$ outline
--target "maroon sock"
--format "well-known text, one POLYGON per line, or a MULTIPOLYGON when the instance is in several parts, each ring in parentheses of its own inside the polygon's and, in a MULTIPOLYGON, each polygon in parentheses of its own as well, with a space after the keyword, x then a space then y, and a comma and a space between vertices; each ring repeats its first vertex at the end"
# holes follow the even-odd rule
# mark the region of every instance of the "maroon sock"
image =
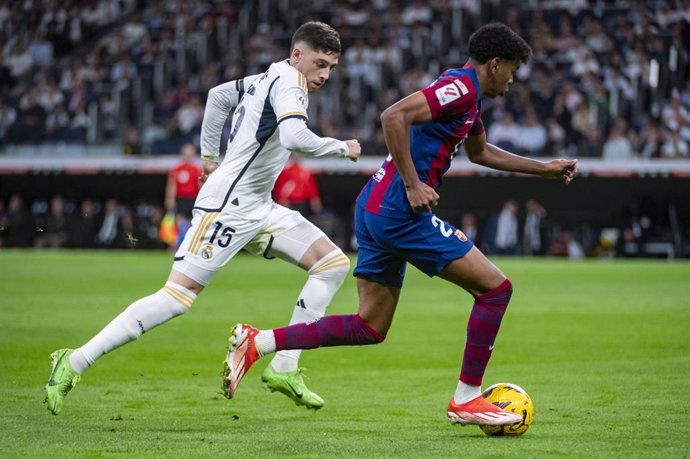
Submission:
POLYGON ((312 322, 295 324, 290 326, 273 330, 276 343, 276 351, 291 349, 310 349, 320 347, 347 345, 363 345, 381 343, 385 338, 367 324, 357 313, 353 315, 329 315, 312 322))
POLYGON ((507 278, 503 283, 493 290, 476 297, 474 305, 468 322, 466 343, 460 376, 460 380, 468 385, 480 386, 487 364, 492 352, 494 342, 500 326, 502 318, 512 295, 512 284, 507 278))

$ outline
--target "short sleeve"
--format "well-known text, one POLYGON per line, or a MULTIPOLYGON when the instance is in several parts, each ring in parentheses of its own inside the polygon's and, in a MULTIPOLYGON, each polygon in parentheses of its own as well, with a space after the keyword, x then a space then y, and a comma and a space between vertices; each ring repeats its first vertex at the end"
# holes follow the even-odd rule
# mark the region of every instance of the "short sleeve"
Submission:
POLYGON ((474 87, 472 80, 469 76, 461 76, 459 77, 441 77, 422 91, 426 98, 432 114, 432 119, 436 119, 445 117, 462 115, 472 109, 477 104, 477 93, 474 87))
POLYGON ((275 115, 278 123, 286 119, 293 118, 299 118, 308 121, 307 113, 308 101, 306 79, 300 72, 296 71, 281 75, 281 81, 276 85, 273 102, 275 115))
POLYGON ((474 123, 470 129, 468 133, 468 136, 478 136, 483 135, 485 131, 481 117, 481 112, 477 114, 477 115, 474 123))

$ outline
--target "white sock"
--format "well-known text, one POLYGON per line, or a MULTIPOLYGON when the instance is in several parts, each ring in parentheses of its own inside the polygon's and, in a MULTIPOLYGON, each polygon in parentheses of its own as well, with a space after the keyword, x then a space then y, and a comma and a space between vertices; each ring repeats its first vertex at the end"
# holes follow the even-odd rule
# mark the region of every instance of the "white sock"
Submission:
POLYGON ((83 346, 77 349, 70 355, 69 362, 73 369, 79 373, 83 373, 87 369, 99 358, 105 354, 131 341, 135 340, 145 332, 187 311, 195 299, 197 295, 182 286, 172 282, 167 282, 163 288, 150 296, 140 299, 133 303, 83 346))
POLYGON ((459 404, 466 403, 477 397, 481 395, 481 386, 475 386, 469 385, 459 380, 454 397, 455 403, 459 404))
POLYGON ((270 353, 275 352, 276 346, 275 336, 272 330, 262 330, 255 336, 255 344, 260 356, 264 356, 270 353))
MULTIPOLYGON (((299 296, 289 325, 312 321, 322 317, 335 294, 342 285, 349 271, 350 263, 346 255, 339 249, 334 249, 313 265, 309 272, 309 276, 299 296)), ((283 350, 278 352, 271 362, 273 369, 278 372, 288 372, 297 369, 301 350, 283 350)), ((275 350, 275 340, 272 348, 275 350)))

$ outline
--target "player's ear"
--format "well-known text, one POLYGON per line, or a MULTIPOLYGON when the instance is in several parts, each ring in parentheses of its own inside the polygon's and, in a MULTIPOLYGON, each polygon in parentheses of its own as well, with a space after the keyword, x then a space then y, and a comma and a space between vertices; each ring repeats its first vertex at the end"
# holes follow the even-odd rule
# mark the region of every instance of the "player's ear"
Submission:
POLYGON ((292 60, 296 63, 300 63, 299 62, 302 58, 304 53, 300 46, 296 46, 292 49, 291 56, 292 60))
POLYGON ((498 71, 499 65, 501 60, 499 57, 495 57, 490 60, 489 61, 489 69, 491 76, 495 75, 498 71))

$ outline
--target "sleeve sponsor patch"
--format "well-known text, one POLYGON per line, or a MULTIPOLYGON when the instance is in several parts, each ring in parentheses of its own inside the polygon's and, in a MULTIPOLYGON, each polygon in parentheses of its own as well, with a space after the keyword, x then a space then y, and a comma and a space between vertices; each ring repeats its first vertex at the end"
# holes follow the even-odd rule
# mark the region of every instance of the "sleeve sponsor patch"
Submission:
POLYGON ((301 108, 306 110, 306 100, 303 94, 296 93, 296 97, 297 105, 301 108))
POLYGON ((435 90, 435 94, 441 106, 446 105, 452 102, 469 93, 467 86, 459 80, 454 80, 453 82, 445 85, 435 90))
POLYGON ((460 98, 460 91, 458 87, 452 83, 451 83, 436 89, 435 94, 438 100, 440 105, 443 106, 460 98))

